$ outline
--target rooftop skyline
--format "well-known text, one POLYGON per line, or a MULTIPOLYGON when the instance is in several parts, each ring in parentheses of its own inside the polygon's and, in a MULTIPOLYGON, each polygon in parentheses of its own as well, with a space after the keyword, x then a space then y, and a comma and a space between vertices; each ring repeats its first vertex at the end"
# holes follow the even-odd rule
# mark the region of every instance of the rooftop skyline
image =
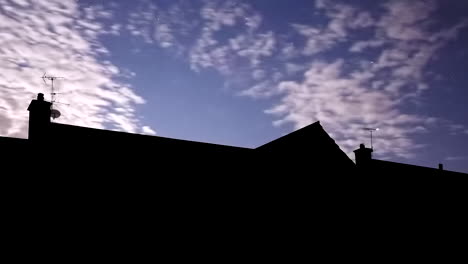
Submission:
POLYGON ((310 0, 286 1, 223 1, 219 0, 181 1, 158 0, 114 1, 52 1, 0 0, 0 132, 0 136, 25 138, 27 134, 27 105, 40 91, 50 100, 49 89, 40 78, 45 73, 65 78, 55 81, 59 101, 70 105, 56 105, 63 115, 54 122, 243 147, 255 148, 300 128, 318 121, 343 150, 352 158, 360 143, 370 146, 369 132, 363 128, 380 128, 373 134, 374 158, 432 167, 442 162, 448 170, 468 172, 468 122, 466 62, 468 58, 468 3, 463 1, 408 0, 370 1, 310 0))

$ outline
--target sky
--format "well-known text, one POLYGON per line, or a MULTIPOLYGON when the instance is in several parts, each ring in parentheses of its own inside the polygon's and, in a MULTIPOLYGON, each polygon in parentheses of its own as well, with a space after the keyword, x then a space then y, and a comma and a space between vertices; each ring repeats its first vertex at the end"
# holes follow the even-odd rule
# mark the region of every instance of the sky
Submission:
POLYGON ((443 163, 448 170, 468 172, 468 79, 466 70, 468 57, 468 0, 358 0, 354 1, 334 0, 136 0, 129 1, 81 0, 0 0, 0 136, 27 138, 28 103, 41 91, 49 99, 50 85, 40 80, 44 73, 65 78, 56 81, 55 89, 59 92, 55 106, 63 115, 54 122, 104 129, 244 147, 255 148, 319 120, 344 152, 354 159, 353 151, 362 143, 370 145, 369 133, 363 128, 380 128, 374 135, 374 158, 431 167, 443 163))

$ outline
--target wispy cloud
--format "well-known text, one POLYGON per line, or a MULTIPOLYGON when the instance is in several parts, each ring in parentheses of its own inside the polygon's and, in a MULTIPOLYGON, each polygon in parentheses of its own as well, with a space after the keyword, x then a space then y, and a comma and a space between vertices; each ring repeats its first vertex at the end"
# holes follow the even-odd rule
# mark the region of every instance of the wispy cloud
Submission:
MULTIPOLYGON (((459 33, 467 27, 468 22, 464 21, 451 25, 439 25, 433 16, 437 9, 437 1, 429 0, 402 1, 398 0, 381 1, 374 4, 375 9, 371 11, 358 4, 337 0, 317 0, 310 15, 319 17, 317 24, 291 22, 289 32, 278 32, 264 23, 265 17, 250 5, 240 1, 204 0, 196 4, 176 1, 168 10, 178 10, 182 22, 168 19, 154 27, 154 16, 167 17, 169 12, 157 7, 150 9, 153 15, 138 15, 139 19, 152 26, 138 27, 141 36, 145 36, 163 48, 175 48, 195 71, 213 70, 226 78, 226 86, 238 86, 234 94, 255 98, 271 99, 272 106, 264 112, 275 117, 274 126, 292 123, 296 129, 319 120, 348 154, 368 137, 363 127, 380 127, 375 147, 380 155, 394 155, 407 158, 413 156, 422 145, 415 141, 415 135, 429 132, 437 124, 444 124, 449 129, 450 121, 419 114, 410 110, 412 105, 419 104, 426 91, 431 89, 427 68, 442 48, 457 37, 459 33)), ((457 134, 467 128, 459 128, 457 134)))
POLYGON ((142 129, 143 134, 151 135, 155 135, 157 134, 156 131, 154 131, 151 127, 147 126, 143 126, 142 129))
POLYGON ((46 1, 12 1, 0 0, 0 19, 2 23, 2 30, 0 34, 0 97, 0 134, 4 136, 27 137, 27 106, 39 91, 47 94, 47 89, 40 78, 44 72, 65 77, 65 79, 57 83, 57 88, 66 93, 60 98, 71 106, 56 105, 63 112, 59 122, 89 127, 115 129, 129 132, 142 133, 150 132, 142 126, 135 113, 135 105, 145 103, 144 99, 134 93, 130 86, 115 79, 122 70, 104 59, 108 51, 98 40, 100 35, 110 33, 119 34, 120 26, 98 22, 112 17, 112 13, 97 6, 81 9, 75 1, 52 0, 46 1))
POLYGON ((225 75, 230 75, 235 72, 240 66, 252 68, 253 71, 258 70, 258 66, 262 63, 263 59, 271 56, 275 50, 276 40, 273 32, 257 33, 262 21, 262 17, 251 9, 249 5, 237 3, 233 1, 205 1, 205 5, 200 10, 202 29, 200 35, 196 39, 195 44, 189 53, 191 66, 194 70, 198 71, 202 69, 212 68, 225 75), (232 37, 228 38, 220 38, 215 35, 222 30, 232 33, 232 37), (246 66, 244 59, 250 64, 246 66))
POLYGON ((140 1, 138 9, 130 14, 130 20, 127 28, 131 34, 141 37, 148 43, 156 43, 159 47, 175 50, 178 56, 188 61, 192 70, 199 72, 205 70, 214 70, 226 77, 233 78, 252 78, 256 81, 260 81, 259 72, 262 71, 266 75, 270 74, 263 63, 267 59, 274 55, 278 44, 275 34, 271 31, 260 31, 263 19, 250 5, 236 1, 204 0, 206 1, 175 1, 168 6, 160 7, 157 2, 140 1), (245 76, 240 77, 238 72, 246 72, 245 76), (257 75, 251 75, 254 71, 257 75))
POLYGON ((330 18, 326 25, 318 26, 295 24, 292 25, 293 29, 306 38, 306 44, 302 52, 305 55, 313 55, 332 49, 339 44, 347 41, 349 30, 353 30, 371 27, 375 25, 375 22, 370 13, 360 10, 350 5, 342 4, 335 4, 330 1, 318 1, 317 4, 317 10, 323 11, 326 17, 330 18))
POLYGON ((302 54, 310 56, 323 53, 333 49, 338 45, 346 44, 350 46, 348 58, 328 56, 326 60, 310 59, 314 61, 304 74, 303 81, 287 81, 279 83, 279 88, 284 95, 280 103, 265 112, 282 117, 273 124, 277 125, 292 123, 299 128, 318 120, 330 131, 343 149, 350 154, 366 136, 363 127, 381 127, 375 147, 381 155, 395 155, 408 158, 414 156, 415 150, 423 146, 414 141, 414 134, 427 133, 426 122, 429 117, 403 111, 401 106, 417 101, 424 91, 430 88, 426 81, 425 70, 436 53, 450 41, 456 37, 461 28, 467 25, 465 20, 452 27, 437 31, 430 31, 428 24, 421 21, 432 21, 430 16, 436 8, 435 1, 388 1, 383 5, 385 12, 379 16, 373 17, 369 14, 354 7, 334 1, 317 1, 318 7, 324 10, 330 21, 322 28, 303 25, 292 25, 306 40, 302 54), (371 29, 374 33, 371 38, 360 39, 356 40, 355 30, 361 28, 371 29), (372 48, 377 55, 373 59, 368 56, 361 58, 352 55, 372 48))
POLYGON ((464 125, 460 124, 456 124, 452 122, 445 122, 445 126, 448 127, 448 128, 450 135, 454 136, 461 135, 468 135, 468 128, 464 125))
POLYGON ((448 157, 444 159, 447 161, 461 161, 468 160, 468 156, 452 156, 454 157, 448 157))

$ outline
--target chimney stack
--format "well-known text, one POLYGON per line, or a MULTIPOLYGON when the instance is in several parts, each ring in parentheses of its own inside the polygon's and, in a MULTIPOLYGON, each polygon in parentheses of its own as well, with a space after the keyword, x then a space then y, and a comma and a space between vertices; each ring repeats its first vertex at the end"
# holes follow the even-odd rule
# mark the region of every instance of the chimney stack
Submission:
POLYGON ((370 163, 372 159, 372 154, 373 150, 370 148, 366 148, 364 144, 360 144, 360 148, 354 151, 356 164, 358 168, 363 168, 367 167, 370 163))
POLYGON ((443 170, 444 168, 443 169, 443 164, 439 164, 439 170, 443 170))
POLYGON ((51 113, 51 109, 52 103, 48 102, 44 100, 44 94, 39 93, 36 100, 32 100, 27 110, 29 111, 29 122, 28 139, 35 142, 40 141, 46 137, 51 121, 50 122, 51 113))

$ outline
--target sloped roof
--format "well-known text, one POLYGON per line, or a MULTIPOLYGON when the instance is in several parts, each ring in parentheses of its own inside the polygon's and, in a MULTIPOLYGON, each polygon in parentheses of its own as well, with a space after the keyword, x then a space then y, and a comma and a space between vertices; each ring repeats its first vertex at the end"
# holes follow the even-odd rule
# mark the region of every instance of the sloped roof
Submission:
POLYGON ((106 130, 75 126, 56 123, 51 123, 51 130, 49 134, 51 140, 58 141, 66 141, 71 143, 89 145, 89 144, 106 145, 113 145, 125 147, 133 146, 134 147, 154 147, 156 146, 161 149, 166 147, 171 148, 188 148, 219 149, 235 151, 241 151, 252 150, 247 148, 199 142, 154 136, 128 133, 124 132, 106 130))
POLYGON ((424 176, 436 176, 440 175, 449 176, 466 176, 467 174, 445 170, 441 170, 437 168, 424 167, 415 165, 380 160, 372 159, 370 166, 368 169, 368 173, 372 173, 372 171, 378 171, 378 174, 381 175, 387 174, 388 175, 399 175, 406 174, 424 176))
POLYGON ((339 164, 346 166, 354 167, 354 163, 340 148, 332 138, 331 138, 318 121, 314 123, 268 143, 257 148, 258 151, 272 153, 275 155, 298 160, 308 160, 318 162, 323 162, 339 164))
POLYGON ((2 146, 3 147, 9 145, 23 145, 27 144, 27 139, 17 138, 4 137, 0 137, 0 143, 2 146))

